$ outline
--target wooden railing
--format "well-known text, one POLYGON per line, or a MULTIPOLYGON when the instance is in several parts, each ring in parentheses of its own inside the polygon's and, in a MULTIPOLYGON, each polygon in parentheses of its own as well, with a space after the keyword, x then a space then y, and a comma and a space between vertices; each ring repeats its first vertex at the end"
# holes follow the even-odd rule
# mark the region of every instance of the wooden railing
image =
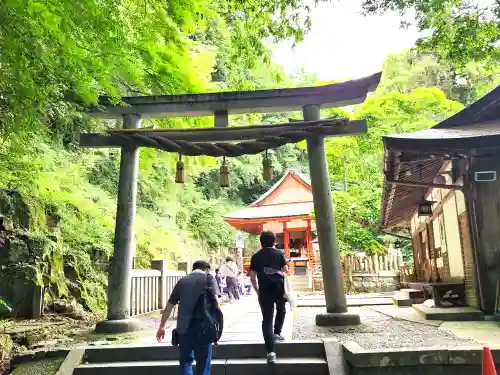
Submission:
POLYGON ((402 255, 400 254, 377 255, 365 256, 348 255, 343 257, 344 269, 346 266, 353 272, 379 273, 381 271, 388 271, 399 272, 404 265, 402 255))
POLYGON ((152 269, 148 270, 144 270, 134 269, 132 273, 131 286, 130 303, 129 308, 130 316, 135 316, 144 314, 163 309, 175 285, 185 274, 185 272, 179 271, 167 271, 165 261, 152 261, 152 269))
MULTIPOLYGON (((406 267, 400 252, 397 254, 362 256, 350 255, 341 257, 342 267, 342 278, 344 279, 346 271, 351 276, 356 273, 361 274, 378 274, 386 272, 393 273, 400 273, 403 277, 406 267)), ((309 288, 312 290, 322 290, 322 278, 321 263, 310 260, 308 269, 309 281, 309 288)))

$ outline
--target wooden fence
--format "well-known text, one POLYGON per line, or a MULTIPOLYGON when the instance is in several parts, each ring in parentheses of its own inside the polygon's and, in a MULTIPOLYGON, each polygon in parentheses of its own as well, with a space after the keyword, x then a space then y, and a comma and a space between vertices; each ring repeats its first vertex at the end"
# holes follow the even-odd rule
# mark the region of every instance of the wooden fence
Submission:
POLYGON ((402 255, 400 252, 396 254, 378 255, 364 256, 348 255, 342 258, 344 273, 347 267, 352 272, 378 273, 382 271, 388 271, 399 272, 404 265, 402 255))
POLYGON ((130 304, 129 306, 130 316, 135 316, 144 314, 163 309, 175 285, 186 273, 182 271, 170 271, 166 270, 166 261, 152 261, 152 269, 144 270, 134 269, 132 273, 131 285, 130 304))
MULTIPOLYGON (((351 280, 353 276, 369 277, 375 275, 385 275, 400 274, 403 276, 403 271, 408 268, 404 263, 401 252, 384 255, 374 255, 370 256, 364 255, 349 255, 341 257, 342 269, 342 278, 345 279, 347 273, 347 279, 351 280)), ((313 262, 312 259, 309 263, 308 277, 309 275, 309 288, 313 290, 323 290, 321 264, 318 262, 313 262)), ((319 259, 319 253, 316 258, 319 259)))

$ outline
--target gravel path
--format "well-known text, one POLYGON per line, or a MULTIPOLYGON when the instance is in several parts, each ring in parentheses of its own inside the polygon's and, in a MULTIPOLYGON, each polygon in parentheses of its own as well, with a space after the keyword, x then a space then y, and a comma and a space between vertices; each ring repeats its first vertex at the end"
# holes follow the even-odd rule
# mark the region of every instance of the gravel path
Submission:
POLYGON ((361 325, 353 327, 319 327, 315 325, 315 314, 324 312, 324 308, 297 308, 295 316, 293 335, 294 340, 305 339, 315 339, 327 337, 336 337, 342 342, 353 341, 366 349, 412 347, 452 347, 478 344, 474 341, 459 338, 437 327, 395 319, 365 307, 348 309, 361 315, 361 325))

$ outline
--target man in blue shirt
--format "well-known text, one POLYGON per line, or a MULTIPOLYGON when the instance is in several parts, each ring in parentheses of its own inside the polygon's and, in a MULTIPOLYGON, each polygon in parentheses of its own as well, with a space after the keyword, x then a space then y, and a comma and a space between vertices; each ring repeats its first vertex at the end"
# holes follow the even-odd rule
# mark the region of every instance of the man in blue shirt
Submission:
POLYGON ((212 344, 200 344, 196 339, 196 334, 190 326, 197 301, 206 289, 209 293, 213 293, 214 300, 217 304, 218 289, 217 285, 213 277, 209 274, 210 268, 210 264, 205 261, 196 261, 193 265, 193 271, 188 275, 179 280, 173 289, 162 317, 161 322, 156 337, 159 342, 163 341, 165 334, 165 325, 175 305, 179 305, 176 330, 177 330, 180 353, 179 361, 180 363, 180 375, 192 375, 192 365, 195 358, 196 360, 196 375, 209 375, 211 367, 212 348, 212 344))

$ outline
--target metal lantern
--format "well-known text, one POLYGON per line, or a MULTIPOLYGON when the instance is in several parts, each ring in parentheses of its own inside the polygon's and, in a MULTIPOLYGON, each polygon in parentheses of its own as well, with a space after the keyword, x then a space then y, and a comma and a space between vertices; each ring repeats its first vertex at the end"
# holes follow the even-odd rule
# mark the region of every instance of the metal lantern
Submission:
POLYGON ((432 205, 437 202, 431 201, 429 201, 425 199, 420 200, 422 201, 417 202, 417 208, 418 216, 432 216, 432 205))
POLYGON ((182 156, 183 155, 179 154, 179 159, 177 162, 176 167, 176 171, 175 182, 178 183, 184 183, 185 180, 184 175, 184 163, 182 160, 182 156))
POLYGON ((273 177, 273 168, 271 159, 269 158, 267 150, 263 159, 263 179, 266 181, 268 181, 272 179, 273 177))
MULTIPOLYGON (((422 216, 432 216, 432 205, 437 202, 432 201, 428 201, 425 196, 425 191, 426 190, 422 189, 422 196, 421 200, 417 202, 417 212, 419 217, 422 216)), ((420 181, 423 181, 422 176, 422 166, 418 165, 419 172, 420 176, 420 181)))
POLYGON ((225 157, 223 157, 223 161, 221 166, 220 169, 220 186, 223 187, 228 187, 230 186, 229 177, 229 169, 226 163, 225 157))

